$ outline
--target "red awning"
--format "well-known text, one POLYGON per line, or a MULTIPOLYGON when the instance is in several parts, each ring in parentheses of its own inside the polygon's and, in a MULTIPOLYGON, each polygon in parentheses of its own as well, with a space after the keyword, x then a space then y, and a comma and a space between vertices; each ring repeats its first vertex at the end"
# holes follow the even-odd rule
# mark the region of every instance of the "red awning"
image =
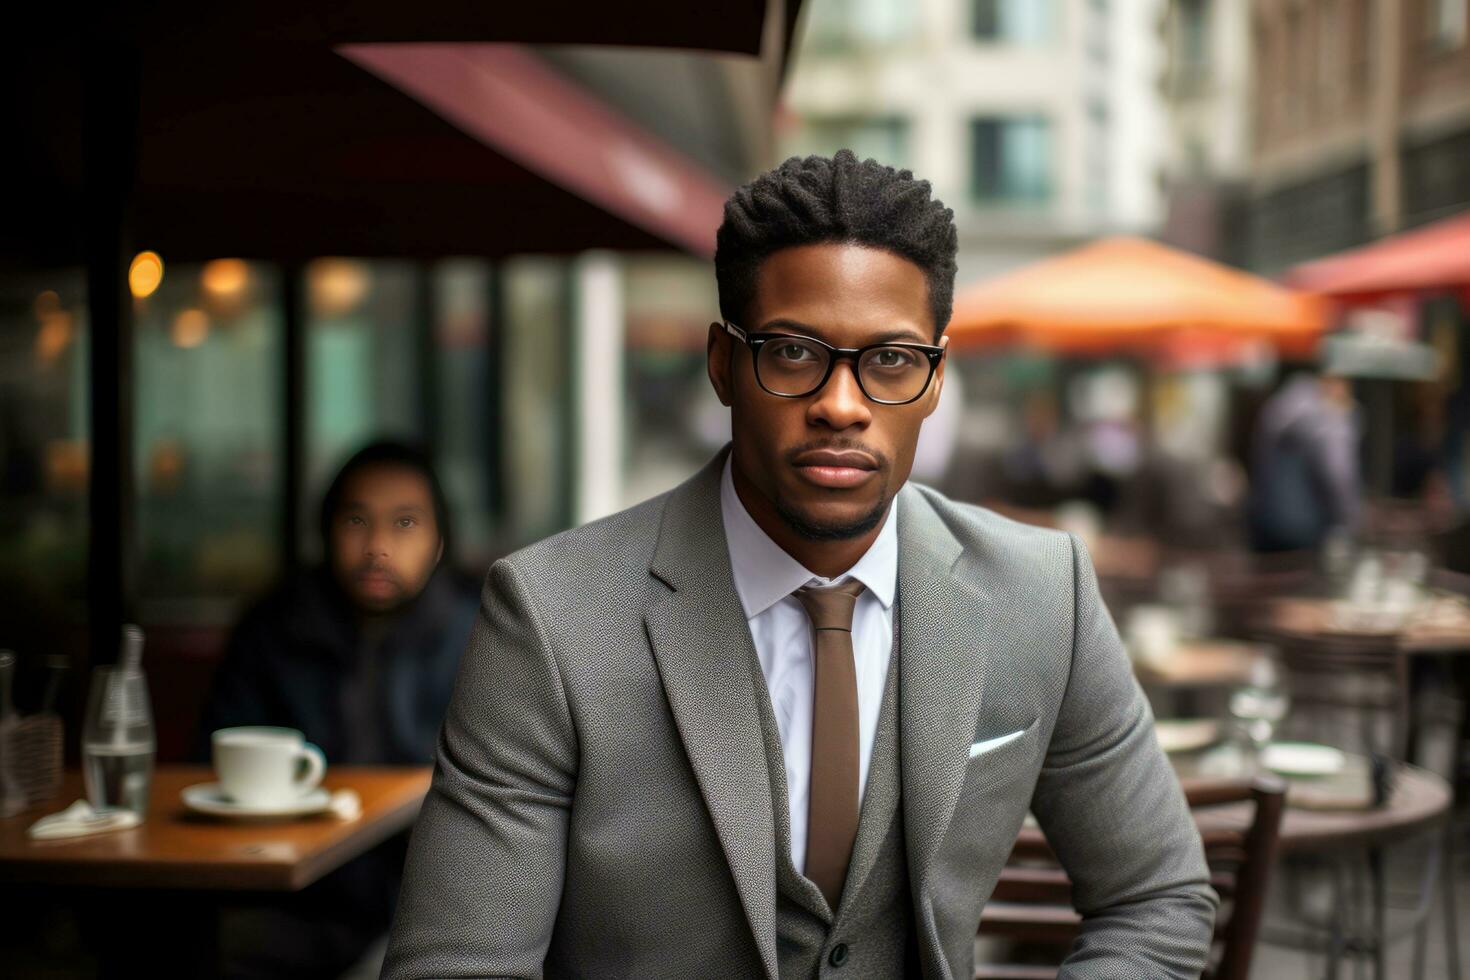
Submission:
POLYGON ((704 256, 711 256, 724 202, 731 190, 682 154, 605 105, 519 46, 492 44, 377 44, 339 46, 338 53, 403 91, 469 135, 517 163, 652 234, 704 256))
POLYGON ((1391 294, 1446 290, 1470 290, 1470 211, 1417 229, 1389 237, 1375 243, 1297 266, 1288 273, 1286 280, 1292 286, 1343 301, 1374 300, 1391 294))

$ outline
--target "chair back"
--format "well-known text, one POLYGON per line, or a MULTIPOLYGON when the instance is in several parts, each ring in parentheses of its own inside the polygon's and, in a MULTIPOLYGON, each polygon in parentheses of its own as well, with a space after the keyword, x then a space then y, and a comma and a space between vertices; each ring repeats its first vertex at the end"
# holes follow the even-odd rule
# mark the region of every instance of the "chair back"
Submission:
MULTIPOLYGON (((1246 980, 1260 928, 1284 805, 1285 785, 1276 777, 1260 776, 1253 780, 1199 783, 1186 787, 1186 797, 1199 825, 1211 884, 1222 900, 1215 927, 1216 953, 1204 975, 1212 980, 1246 980), (1245 820, 1232 819, 1238 809, 1245 820)), ((982 916, 979 935, 1007 938, 1015 942, 1069 947, 1079 933, 1081 918, 1072 906, 1071 883, 1039 831, 1023 831, 982 916)), ((1056 966, 988 964, 977 967, 976 980, 1040 980, 1056 976, 1056 966)))

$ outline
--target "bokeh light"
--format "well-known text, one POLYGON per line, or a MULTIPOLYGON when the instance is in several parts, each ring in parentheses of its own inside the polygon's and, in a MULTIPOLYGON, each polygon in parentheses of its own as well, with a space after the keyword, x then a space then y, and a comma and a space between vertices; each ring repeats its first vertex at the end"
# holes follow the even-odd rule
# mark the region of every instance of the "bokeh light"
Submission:
POLYGON ((244 260, 232 258, 223 258, 210 261, 203 268, 201 274, 201 285, 206 292, 217 298, 224 299, 234 298, 244 291, 249 281, 249 266, 244 260))
POLYGON ((135 298, 141 299, 150 296, 157 290, 163 279, 164 267, 161 257, 154 251, 143 251, 134 257, 130 266, 128 278, 130 290, 135 298))
POLYGON ((173 343, 180 348, 189 349, 199 346, 207 338, 209 330, 209 318, 203 310, 196 308, 187 308, 179 312, 173 321, 171 335, 173 343))

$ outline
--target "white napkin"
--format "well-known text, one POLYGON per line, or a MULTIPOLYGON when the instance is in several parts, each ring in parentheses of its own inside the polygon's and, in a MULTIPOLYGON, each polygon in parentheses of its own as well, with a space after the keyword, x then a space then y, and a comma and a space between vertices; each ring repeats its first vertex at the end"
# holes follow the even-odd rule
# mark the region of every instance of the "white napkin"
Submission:
POLYGON ((28 836, 34 839, 57 839, 83 836, 118 830, 132 829, 141 823, 140 815, 130 810, 120 809, 96 810, 85 800, 78 800, 63 811, 40 818, 28 830, 28 836))

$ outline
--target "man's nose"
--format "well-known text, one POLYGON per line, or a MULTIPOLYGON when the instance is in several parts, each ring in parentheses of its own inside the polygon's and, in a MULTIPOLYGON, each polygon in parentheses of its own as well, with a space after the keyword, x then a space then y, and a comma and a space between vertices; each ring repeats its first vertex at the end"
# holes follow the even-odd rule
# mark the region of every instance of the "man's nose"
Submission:
POLYGON ((389 537, 387 529, 374 529, 368 535, 365 548, 366 554, 371 557, 386 557, 389 553, 389 537))
POLYGON ((838 431, 854 426, 866 427, 871 421, 871 412, 868 400, 861 390, 852 363, 843 359, 835 365, 826 384, 817 394, 808 409, 808 422, 823 424, 838 431))

